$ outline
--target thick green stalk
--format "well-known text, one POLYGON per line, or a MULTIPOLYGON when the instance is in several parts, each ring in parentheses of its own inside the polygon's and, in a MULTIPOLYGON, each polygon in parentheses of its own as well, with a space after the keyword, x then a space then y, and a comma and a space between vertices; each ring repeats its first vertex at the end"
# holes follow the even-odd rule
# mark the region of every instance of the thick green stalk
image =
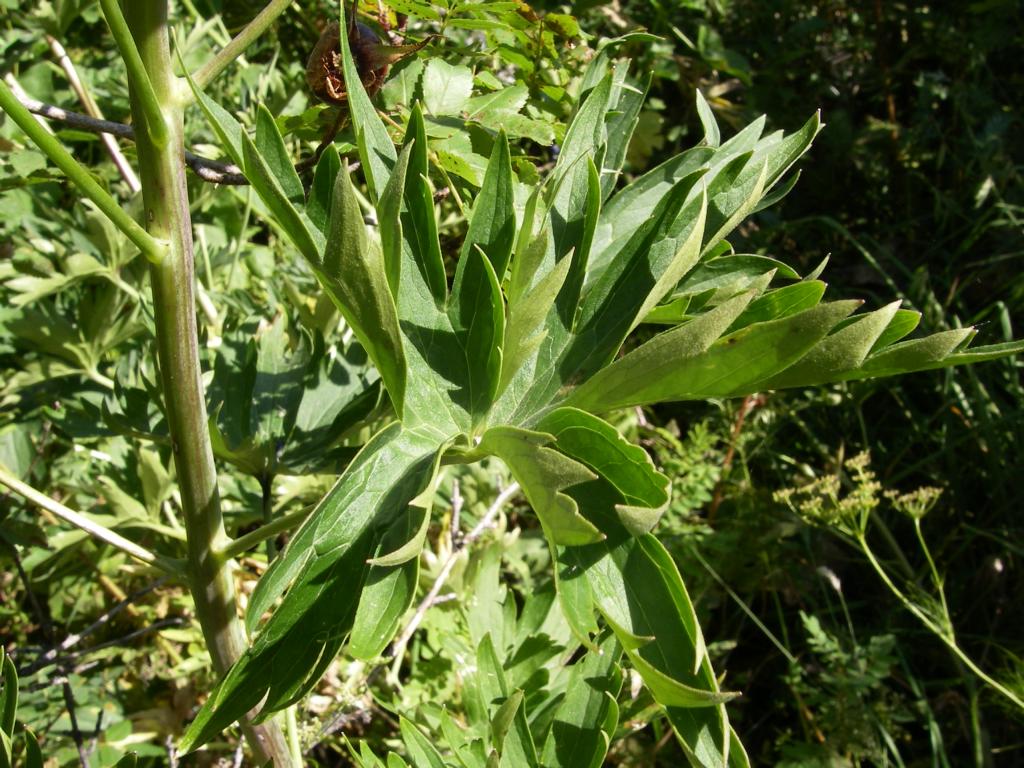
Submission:
MULTIPOLYGON (((139 132, 137 144, 147 227, 152 235, 169 243, 166 258, 151 267, 158 351, 167 419, 170 430, 187 537, 189 579, 197 615, 215 668, 222 675, 247 648, 247 638, 238 614, 230 559, 222 554, 229 538, 224 531, 199 360, 194 291, 193 241, 185 174, 183 115, 177 80, 173 73, 167 22, 167 0, 130 0, 126 3, 127 21, 149 85, 157 101, 168 140, 161 145, 150 132, 139 132)), ((293 765, 285 735, 275 720, 259 725, 242 725, 259 766, 272 759, 277 767, 293 765)), ((129 81, 134 119, 139 123, 146 119, 148 106, 129 67, 129 81)))

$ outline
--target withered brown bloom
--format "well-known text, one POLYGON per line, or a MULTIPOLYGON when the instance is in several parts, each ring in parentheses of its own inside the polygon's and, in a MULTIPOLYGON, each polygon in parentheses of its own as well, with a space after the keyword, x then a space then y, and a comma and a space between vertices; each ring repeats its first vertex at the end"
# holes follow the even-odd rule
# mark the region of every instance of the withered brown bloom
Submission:
MULTIPOLYGON (((429 43, 429 38, 417 44, 395 46, 384 44, 373 30, 361 23, 356 22, 350 25, 348 36, 350 48, 363 85, 369 96, 373 97, 384 84, 391 65, 415 53, 429 43)), ((341 60, 340 45, 340 25, 332 21, 325 29, 313 50, 307 64, 306 75, 307 81, 314 94, 324 102, 340 106, 347 104, 347 94, 341 60)))

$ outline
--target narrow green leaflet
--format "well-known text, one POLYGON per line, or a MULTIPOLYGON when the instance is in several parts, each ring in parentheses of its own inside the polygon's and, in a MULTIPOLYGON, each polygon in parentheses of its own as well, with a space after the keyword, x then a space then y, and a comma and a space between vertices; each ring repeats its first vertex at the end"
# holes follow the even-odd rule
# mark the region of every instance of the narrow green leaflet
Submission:
POLYGON ((711 147, 718 147, 721 141, 720 131, 715 117, 708 103, 700 90, 696 90, 696 105, 698 116, 704 129, 704 143, 711 147))
POLYGON ((500 384, 505 326, 505 310, 500 286, 491 262, 482 249, 475 245, 473 250, 463 256, 448 312, 451 325, 463 351, 466 371, 466 392, 464 398, 474 427, 483 423, 496 396, 500 384))
POLYGON ((402 738, 413 764, 414 768, 446 768, 446 764, 430 740, 420 731, 418 727, 403 717, 400 717, 399 725, 402 738))
POLYGON ((405 209, 402 215, 403 235, 407 240, 413 260, 439 306, 446 301, 448 288, 446 275, 438 237, 437 225, 432 193, 427 179, 428 169, 427 139, 422 112, 417 104, 411 114, 405 140, 405 147, 411 144, 409 165, 406 175, 404 195, 405 209))
MULTIPOLYGON (((351 51, 348 35, 341 34, 342 65, 347 96, 347 103, 371 199, 374 203, 383 191, 397 159, 395 147, 384 124, 365 90, 351 51)), ((344 31, 347 27, 345 3, 340 3, 340 28, 344 31)))
POLYGON ((614 190, 623 166, 634 132, 639 121, 639 115, 653 79, 653 73, 649 73, 640 87, 632 85, 627 79, 629 65, 625 61, 616 63, 614 80, 617 86, 613 92, 613 98, 618 99, 614 109, 609 111, 606 130, 607 136, 606 149, 600 173, 602 196, 602 201, 606 200, 614 190))
POLYGON ((696 765, 725 766, 728 753, 728 722, 722 701, 730 696, 721 693, 707 657, 705 644, 690 600, 671 558, 652 534, 637 538, 621 524, 614 505, 625 500, 612 485, 600 479, 571 490, 582 511, 607 536, 604 541, 587 546, 561 548, 558 561, 590 586, 595 606, 615 633, 657 701, 663 705, 685 748, 696 756, 696 765))
POLYGON ((384 256, 376 246, 368 240, 362 215, 347 168, 343 168, 336 179, 326 247, 322 261, 315 263, 315 271, 322 285, 340 310, 379 370, 385 386, 400 419, 403 413, 406 384, 406 363, 397 310, 388 281, 384 256))
POLYGON ((295 169, 280 132, 277 127, 273 117, 265 105, 259 105, 257 112, 255 145, 263 161, 278 184, 289 202, 294 206, 302 206, 305 202, 305 190, 295 169))
POLYGON ((515 692, 511 692, 503 669, 490 635, 485 635, 477 650, 477 668, 474 675, 475 681, 470 694, 476 697, 478 705, 491 715, 491 734, 492 746, 500 756, 499 765, 503 768, 528 768, 539 766, 536 750, 528 724, 526 710, 519 702, 518 706, 502 708, 515 692))
POLYGON ((555 437, 555 443, 558 450, 584 464, 615 487, 625 501, 615 506, 622 524, 635 535, 641 535, 651 530, 667 507, 670 497, 670 480, 656 470, 650 457, 641 447, 631 444, 611 425, 597 417, 575 408, 563 407, 550 412, 537 423, 538 429, 555 437))
POLYGON ((401 550, 412 542, 414 549, 421 550, 430 518, 430 510, 410 505, 409 514, 400 517, 382 537, 377 556, 369 560, 370 567, 353 623, 351 634, 345 649, 353 658, 371 661, 380 656, 397 630, 403 616, 415 598, 419 575, 419 550, 407 558, 401 550), (389 559, 387 553, 393 554, 400 553, 397 557, 389 559), (401 562, 390 562, 396 558, 401 562))
POLYGON ((581 544, 602 539, 602 534, 581 515, 575 501, 564 492, 568 488, 594 479, 595 475, 582 464, 547 446, 553 440, 553 436, 509 426, 493 427, 485 432, 478 448, 481 453, 498 456, 506 463, 516 479, 522 486, 526 496, 541 522, 547 537, 554 544, 581 544))
POLYGON ((317 164, 306 204, 306 212, 308 217, 320 231, 326 235, 333 197, 336 176, 341 172, 341 161, 337 150, 333 144, 326 148, 317 164))
POLYGON ((607 367, 572 394, 566 402, 579 408, 601 411, 656 402, 733 396, 746 393, 756 383, 794 363, 806 354, 858 306, 858 302, 848 301, 820 305, 783 319, 752 325, 722 337, 706 346, 707 339, 717 330, 715 321, 728 317, 726 307, 737 310, 743 299, 737 299, 704 316, 705 322, 690 328, 694 321, 655 338, 607 367), (681 357, 680 351, 690 353, 681 357))
POLYGON ((867 357, 876 341, 890 324, 898 310, 901 302, 897 301, 881 309, 852 318, 852 322, 834 331, 797 363, 760 384, 767 389, 778 389, 794 386, 806 386, 828 382, 848 371, 858 369, 867 357))
POLYGON ((616 700, 622 684, 623 674, 618 665, 622 650, 614 636, 609 634, 572 667, 565 697, 554 714, 554 721, 541 754, 541 763, 548 768, 598 768, 602 765, 618 723, 618 707, 616 700))
POLYGON ((398 301, 402 264, 403 234, 401 215, 404 199, 406 179, 412 147, 411 143, 406 145, 400 153, 394 169, 377 204, 378 223, 386 275, 393 297, 398 301))
POLYGON ((0 678, 3 682, 2 700, 0 698, 0 732, 13 736, 18 704, 18 677, 16 669, 10 657, 0 647, 0 678))
POLYGON ((304 257, 313 264, 317 262, 325 246, 324 236, 302 211, 298 210, 283 189, 271 170, 266 164, 252 140, 243 132, 242 143, 245 175, 273 216, 275 221, 304 257))
POLYGON ((461 250, 459 268, 455 280, 455 287, 460 283, 460 273, 467 257, 476 246, 486 254, 500 283, 505 275, 515 239, 516 225, 514 204, 513 177, 507 138, 502 131, 497 138, 480 192, 474 201, 468 231, 461 250))

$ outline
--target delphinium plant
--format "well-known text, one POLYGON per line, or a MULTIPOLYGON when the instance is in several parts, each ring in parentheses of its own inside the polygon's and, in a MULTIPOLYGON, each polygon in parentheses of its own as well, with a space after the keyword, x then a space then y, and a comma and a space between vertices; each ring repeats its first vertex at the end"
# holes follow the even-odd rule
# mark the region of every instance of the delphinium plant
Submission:
MULTIPOLYGON (((579 84, 579 105, 549 168, 513 167, 508 137, 498 129, 475 134, 474 150, 488 159, 473 198, 461 201, 465 234, 451 252, 442 247, 432 180, 438 157, 429 140, 447 118, 432 113, 431 104, 453 105, 430 91, 404 115, 404 130, 375 109, 346 34, 339 34, 336 62, 358 160, 325 144, 308 185, 295 167, 273 115, 261 105, 251 134, 204 90, 290 3, 275 0, 221 52, 190 74, 176 67, 165 2, 100 2, 127 68, 144 205, 141 223, 118 204, 1 83, 0 106, 150 262, 160 387, 188 543, 187 561, 174 562, 96 525, 3 471, 7 487, 126 553, 187 582, 219 680, 178 745, 184 753, 200 748, 239 720, 257 762, 298 766, 304 758, 292 711, 339 654, 373 663, 385 653, 413 603, 437 485, 447 469, 488 460, 503 463, 528 502, 549 549, 555 599, 548 607, 567 630, 546 677, 511 677, 514 631, 475 633, 475 661, 464 695, 468 715, 420 725, 401 720, 405 750, 415 766, 598 766, 616 732, 623 668, 632 670, 664 713, 691 763, 704 766, 748 765, 741 742, 729 720, 727 702, 739 694, 721 688, 685 585, 655 532, 672 484, 640 446, 630 444, 602 415, 620 408, 670 401, 736 397, 759 391, 899 374, 991 359, 1018 352, 1020 343, 969 349, 973 328, 907 340, 919 316, 894 304, 860 314, 858 301, 823 301, 825 283, 765 256, 735 253, 726 238, 747 216, 784 196, 797 179, 786 175, 822 128, 817 114, 794 134, 765 133, 762 118, 724 142, 711 112, 698 94, 703 142, 623 187, 618 181, 645 93, 610 43, 600 47, 579 84), (232 432, 232 414, 259 388, 222 388, 244 356, 219 356, 221 389, 212 434, 196 333, 192 226, 185 177, 184 109, 198 104, 227 157, 253 188, 272 227, 307 265, 376 369, 333 396, 358 405, 347 412, 381 425, 353 458, 336 451, 330 460, 345 470, 261 576, 241 622, 232 574, 234 558, 299 521, 285 518, 232 541, 225 532, 218 499, 215 453, 263 482, 318 453, 306 434, 293 452, 264 437, 232 432)), ((437 13, 425 2, 393 2, 403 12, 437 13)), ((295 426, 304 396, 293 380, 292 420, 295 426)), ((311 400, 311 408, 331 408, 329 387, 311 400)), ((367 766, 384 764, 366 747, 358 758, 367 766)), ((325 430, 323 453, 337 448, 325 430)), ((343 6, 338 29, 350 29, 343 6)))

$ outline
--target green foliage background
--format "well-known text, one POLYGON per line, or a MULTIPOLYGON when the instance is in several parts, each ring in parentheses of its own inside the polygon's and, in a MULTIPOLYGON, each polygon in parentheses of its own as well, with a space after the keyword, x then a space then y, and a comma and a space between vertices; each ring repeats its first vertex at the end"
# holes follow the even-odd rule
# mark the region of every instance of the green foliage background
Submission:
MULTIPOLYGON (((902 492, 933 485, 945 491, 924 522, 962 646, 1004 682, 1023 681, 1021 527, 1017 504, 1024 438, 1020 365, 1013 360, 913 377, 620 414, 618 426, 642 443, 674 483, 675 496, 658 532, 683 570, 726 688, 745 692, 729 709, 756 765, 1011 765, 1020 758, 1020 713, 1007 710, 887 593, 860 553, 828 527, 814 527, 772 496, 778 491, 837 473, 846 492, 859 488, 843 459, 868 449, 881 486, 902 492)), ((1010 340, 1023 303, 1024 187, 1021 12, 1015 2, 947 3, 662 1, 534 5, 578 17, 579 29, 554 25, 525 61, 513 37, 479 50, 470 30, 450 30, 422 53, 495 70, 514 65, 527 98, 516 123, 535 158, 563 136, 577 78, 596 39, 645 27, 661 38, 626 43, 637 72, 652 72, 653 87, 626 168, 638 174, 701 138, 691 94, 699 86, 723 125, 739 127, 765 112, 772 127, 795 129, 818 106, 828 126, 802 165, 802 180, 782 204, 752 217, 736 249, 777 255, 807 273, 827 254, 835 295, 899 296, 924 314, 924 331, 980 323, 986 343, 1010 340)), ((60 488, 67 503, 176 552, 169 455, 145 355, 152 322, 138 296, 145 280, 141 264, 119 262, 126 244, 88 205, 75 205, 41 155, 23 149, 3 154, 0 339, 0 460, 48 488, 60 488)), ((60 764, 75 764, 74 729, 96 742, 92 764, 109 765, 129 747, 156 765, 168 759, 164 740, 179 733, 196 695, 212 679, 185 596, 75 534, 46 523, 11 497, 2 498, 0 643, 18 651, 24 687, 20 712, 60 764), (149 590, 53 663, 41 664, 38 654, 86 627, 135 589, 149 590)), ((319 381, 325 401, 337 402, 348 381, 376 378, 349 339, 332 337, 337 318, 310 275, 250 213, 259 204, 243 189, 215 189, 195 182, 200 282, 212 297, 220 340, 207 346, 222 461, 222 486, 233 528, 241 532, 276 514, 300 512, 327 490, 327 479, 292 472, 333 470, 365 436, 349 431, 377 402, 303 422, 321 401, 303 402, 297 382, 319 381), (222 379, 218 360, 248 360, 243 382, 222 379), (241 386, 258 406, 249 414, 230 409, 241 386), (308 452, 327 434, 335 449, 326 457, 308 452), (266 349, 247 341, 256 326, 266 349)), ((403 688, 354 668, 335 668, 318 691, 304 735, 322 740, 311 758, 324 765, 346 764, 344 737, 367 737, 380 752, 401 730, 389 710, 429 712, 431 705, 454 699, 453 671, 480 637, 473 620, 442 605, 429 612, 405 662, 403 688)), ((40 33, 61 38, 109 118, 127 116, 127 90, 96 36, 103 25, 92 2, 26 4, 5 0, 1 62, 36 99, 76 107, 40 33)), ((327 4, 304 2, 218 88, 232 103, 268 105, 294 150, 316 142, 324 119, 297 84, 327 4)), ((498 613, 545 589, 546 553, 538 536, 510 532, 520 517, 512 507, 498 535, 467 557, 449 583, 454 605, 487 599, 498 613)), ((628 676, 619 697, 622 726, 609 761, 617 765, 680 765, 682 758, 648 698, 631 698, 628 676)), ((883 499, 872 538, 884 561, 923 594, 928 568, 909 519, 883 499)), ((191 23, 189 3, 179 9, 185 62, 199 62, 258 7, 243 0, 194 4, 199 16, 222 12, 226 29, 191 23)), ((479 517, 496 495, 493 469, 450 479, 439 506, 461 496, 465 515, 479 517)), ((443 139, 453 189, 470 183, 483 135, 472 125, 443 139)), ((62 133, 114 189, 122 184, 92 135, 62 133)), ((433 531, 422 583, 427 585, 446 552, 445 530, 433 531)), ((381 100, 395 106, 417 58, 400 65, 381 100)), ((197 143, 214 142, 198 114, 188 129, 197 143)), ((441 242, 458 234, 442 220, 441 242)))

